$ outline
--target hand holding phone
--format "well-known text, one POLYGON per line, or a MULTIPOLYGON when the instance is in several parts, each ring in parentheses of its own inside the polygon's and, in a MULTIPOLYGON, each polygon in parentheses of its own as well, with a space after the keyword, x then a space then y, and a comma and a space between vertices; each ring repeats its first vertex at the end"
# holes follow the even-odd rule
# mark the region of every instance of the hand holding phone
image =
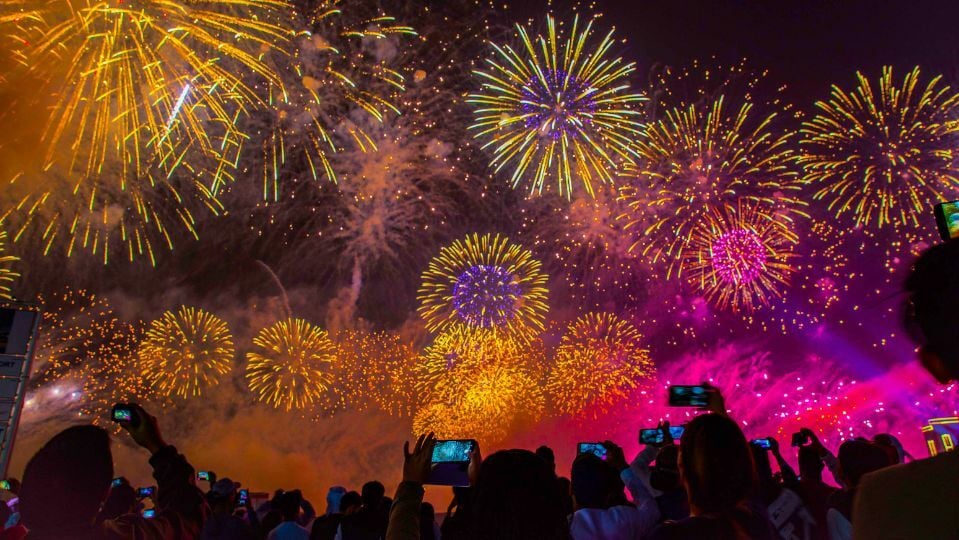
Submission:
POLYGON ((772 444, 769 438, 762 438, 760 439, 755 439, 750 442, 752 445, 765 450, 769 450, 772 449, 772 444))
POLYGON ((668 426, 670 442, 681 439, 685 429, 685 425, 675 426, 669 426, 667 424, 660 427, 643 429, 640 430, 640 443, 648 445, 659 445, 667 443, 665 433, 668 426))
POLYGON ((592 454, 605 461, 608 456, 608 451, 604 444, 600 442, 579 442, 577 448, 577 454, 592 454))
POLYGON ((156 486, 150 486, 148 487, 142 487, 137 489, 137 497, 141 499, 146 498, 153 497, 156 492, 156 486))
POLYGON ((460 440, 439 440, 434 443, 430 463, 430 472, 425 482, 431 485, 470 486, 470 467, 472 458, 478 443, 470 438, 460 440))
POLYGON ((714 390, 704 385, 671 385, 668 391, 668 402, 669 406, 680 407, 696 407, 703 408, 709 406, 710 393, 714 390))
POLYGON ((140 422, 139 416, 134 406, 129 404, 117 403, 112 407, 111 417, 113 421, 122 425, 126 425, 135 428, 139 426, 140 422))
POLYGON ((248 504, 249 500, 249 489, 240 489, 238 493, 237 503, 236 506, 239 507, 244 507, 248 504))

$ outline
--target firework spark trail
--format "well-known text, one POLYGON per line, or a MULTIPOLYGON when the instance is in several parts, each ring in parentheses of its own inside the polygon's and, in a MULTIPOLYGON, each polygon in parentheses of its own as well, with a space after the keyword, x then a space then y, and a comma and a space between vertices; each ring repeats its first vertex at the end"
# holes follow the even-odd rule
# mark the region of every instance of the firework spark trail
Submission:
POLYGON ((510 167, 510 178, 514 188, 526 183, 529 193, 542 193, 547 187, 547 178, 556 177, 558 193, 570 197, 577 182, 590 194, 594 192, 593 182, 610 183, 623 163, 631 162, 636 158, 631 141, 641 134, 640 113, 632 107, 645 99, 641 94, 630 93, 628 79, 636 66, 609 54, 614 42, 612 30, 596 44, 591 41, 594 19, 581 26, 578 16, 574 18, 565 40, 554 18, 547 15, 547 35, 532 36, 524 25, 515 26, 523 48, 490 43, 494 56, 486 60, 486 70, 474 71, 482 89, 466 99, 475 107, 475 120, 471 128, 493 156, 491 165, 497 171, 510 167))

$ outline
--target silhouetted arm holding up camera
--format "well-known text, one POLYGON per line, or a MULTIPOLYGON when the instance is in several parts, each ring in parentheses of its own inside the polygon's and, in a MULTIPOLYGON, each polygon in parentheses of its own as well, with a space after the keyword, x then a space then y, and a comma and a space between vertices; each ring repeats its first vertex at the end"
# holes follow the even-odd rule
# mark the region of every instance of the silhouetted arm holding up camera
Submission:
POLYGON ((157 539, 198 537, 209 510, 203 494, 195 485, 195 470, 175 448, 164 441, 155 418, 138 405, 133 406, 139 421, 121 424, 135 442, 151 453, 150 463, 153 468, 153 476, 157 482, 156 513, 154 518, 146 519, 137 515, 128 515, 104 524, 106 537, 157 539))
POLYGON ((433 450, 436 442, 435 435, 420 435, 411 453, 409 442, 404 443, 404 462, 403 479, 398 488, 390 512, 389 522, 386 535, 386 540, 419 540, 421 532, 420 523, 420 509, 424 494, 423 485, 430 476, 433 450))
POLYGON ((778 441, 774 437, 769 437, 770 445, 770 450, 778 465, 782 475, 783 486, 795 490, 799 483, 799 479, 794 470, 784 458, 781 454, 778 441))

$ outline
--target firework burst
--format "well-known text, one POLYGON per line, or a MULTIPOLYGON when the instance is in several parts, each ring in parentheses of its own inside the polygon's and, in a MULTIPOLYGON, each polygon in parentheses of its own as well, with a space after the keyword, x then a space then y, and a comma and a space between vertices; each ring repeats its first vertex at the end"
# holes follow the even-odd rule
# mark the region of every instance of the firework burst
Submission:
POLYGON ((393 38, 404 35, 416 35, 412 28, 398 24, 393 18, 382 14, 366 17, 345 8, 342 0, 321 0, 302 12, 293 23, 298 28, 290 49, 278 51, 266 60, 281 76, 281 81, 270 84, 266 90, 267 110, 252 116, 247 129, 261 133, 261 146, 253 149, 250 166, 261 174, 264 200, 280 200, 283 181, 298 182, 297 172, 306 171, 309 179, 338 181, 333 161, 334 154, 348 148, 364 151, 376 151, 377 143, 361 122, 354 119, 356 111, 378 123, 389 115, 401 112, 394 104, 397 95, 404 90, 404 75, 389 67, 397 45, 393 38))
POLYGON ((563 414, 600 416, 619 401, 625 399, 634 389, 644 386, 655 374, 655 368, 643 343, 642 335, 634 325, 609 313, 589 313, 573 322, 562 339, 549 375, 547 387, 556 409, 563 414))
POLYGON ((541 264, 533 258, 530 252, 498 235, 487 234, 482 236, 475 234, 442 249, 422 275, 422 284, 418 292, 420 304, 418 310, 430 331, 441 332, 460 326, 480 329, 503 330, 511 334, 521 334, 542 329, 546 311, 547 277, 541 270, 541 264))
POLYGON ((335 346, 325 331, 302 319, 291 318, 277 323, 260 331, 252 342, 258 349, 247 354, 248 363, 246 375, 250 387, 259 400, 286 411, 324 405, 333 381, 333 366, 337 360, 335 346))
POLYGON ((874 226, 880 228, 918 228, 934 203, 954 198, 959 191, 955 151, 959 133, 959 95, 937 77, 922 85, 918 66, 909 72, 898 86, 891 67, 884 67, 877 88, 862 73, 857 73, 858 86, 850 93, 834 85, 829 100, 816 103, 818 114, 802 125, 800 162, 804 169, 805 176, 815 190, 814 198, 828 201, 828 209, 838 217, 847 216, 858 226, 874 226))
POLYGON ((769 104, 758 103, 752 96, 763 77, 745 78, 740 67, 731 68, 717 90, 707 93, 701 89, 693 97, 681 96, 677 88, 686 85, 693 75, 685 72, 674 78, 668 71, 659 81, 665 107, 660 119, 648 125, 646 135, 637 141, 637 150, 641 157, 640 166, 630 166, 623 172, 628 181, 621 189, 621 197, 628 207, 622 216, 625 228, 633 233, 634 239, 631 249, 639 251, 652 262, 665 264, 667 277, 681 275, 689 258, 684 253, 693 237, 692 231, 711 206, 733 203, 741 197, 776 208, 787 221, 805 215, 798 193, 802 186, 792 164, 794 154, 791 145, 791 133, 777 126, 782 106, 777 100, 769 104))
POLYGON ((154 263, 158 247, 171 248, 177 230, 197 236, 195 209, 220 213, 216 193, 230 181, 243 136, 237 126, 237 117, 260 102, 254 91, 243 79, 249 74, 265 81, 279 81, 258 56, 289 38, 282 25, 282 12, 289 8, 285 0, 240 0, 225 10, 220 2, 204 1, 185 3, 163 0, 143 0, 128 2, 87 2, 76 0, 43 0, 26 12, 18 3, 9 4, 0 19, 12 56, 22 67, 7 80, 11 88, 31 88, 29 95, 21 91, 4 117, 15 134, 19 125, 31 125, 37 110, 46 111, 42 134, 27 133, 11 150, 31 157, 28 169, 6 172, 14 177, 7 193, 14 208, 3 219, 13 224, 15 241, 35 226, 45 252, 62 247, 68 255, 81 248, 102 256, 104 263, 116 252, 130 259, 145 255, 154 263))
POLYGON ((686 251, 689 282, 710 302, 723 308, 750 312, 760 305, 768 305, 771 297, 779 298, 795 270, 792 264, 797 237, 783 220, 753 203, 741 201, 735 206, 726 205, 710 209, 704 217, 704 221, 691 231, 692 238, 686 251))
POLYGON ((184 398, 200 396, 204 390, 219 383, 219 377, 228 374, 232 368, 235 350, 232 338, 226 323, 211 313, 193 307, 181 306, 177 312, 167 312, 151 323, 139 347, 142 374, 160 393, 184 398))
POLYGON ((547 35, 532 36, 522 24, 516 27, 522 48, 491 44, 495 55, 486 61, 486 70, 474 71, 482 89, 466 99, 475 108, 475 121, 472 126, 475 135, 493 155, 492 165, 496 171, 511 168, 511 181, 514 187, 526 182, 531 193, 543 192, 548 179, 556 178, 559 193, 569 196, 578 182, 589 193, 593 192, 593 182, 610 183, 621 165, 634 159, 631 143, 641 132, 640 113, 632 108, 645 97, 630 92, 628 81, 636 66, 610 54, 614 42, 612 31, 595 44, 592 36, 594 19, 583 25, 575 17, 566 37, 552 16, 547 16, 547 35))

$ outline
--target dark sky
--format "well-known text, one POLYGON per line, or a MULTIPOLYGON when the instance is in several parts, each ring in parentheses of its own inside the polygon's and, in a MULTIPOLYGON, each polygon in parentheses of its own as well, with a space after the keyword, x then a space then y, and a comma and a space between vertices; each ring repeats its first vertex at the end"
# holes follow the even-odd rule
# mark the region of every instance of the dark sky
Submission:
MULTIPOLYGON (((691 60, 718 57, 726 65, 746 57, 752 66, 769 68, 771 76, 788 84, 788 96, 799 101, 824 97, 833 81, 849 87, 858 68, 875 78, 882 65, 891 64, 900 72, 919 64, 925 73, 942 73, 953 80, 959 72, 959 0, 929 1, 798 0, 597 0, 598 7, 605 15, 604 22, 616 26, 617 34, 629 38, 625 55, 639 61, 643 72, 653 63, 688 64, 691 60)), ((545 13, 546 0, 516 0, 511 6, 524 17, 545 13)), ((553 11, 561 14, 571 2, 555 0, 553 11)))

